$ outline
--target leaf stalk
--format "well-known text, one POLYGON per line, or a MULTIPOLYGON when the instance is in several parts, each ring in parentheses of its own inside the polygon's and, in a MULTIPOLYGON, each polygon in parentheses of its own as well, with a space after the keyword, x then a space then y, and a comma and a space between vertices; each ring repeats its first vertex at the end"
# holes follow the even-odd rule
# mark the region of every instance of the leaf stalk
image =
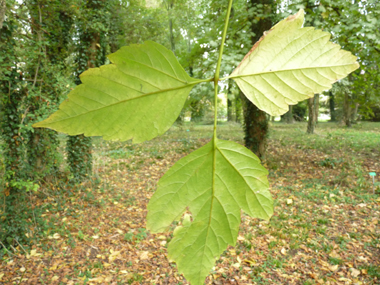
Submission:
POLYGON ((225 21, 224 29, 223 29, 221 45, 220 47, 218 60, 215 73, 214 80, 214 135, 213 133, 214 149, 216 146, 216 138, 217 118, 217 102, 218 88, 218 84, 220 77, 220 70, 223 52, 229 21, 233 0, 229 0, 226 16, 225 21))

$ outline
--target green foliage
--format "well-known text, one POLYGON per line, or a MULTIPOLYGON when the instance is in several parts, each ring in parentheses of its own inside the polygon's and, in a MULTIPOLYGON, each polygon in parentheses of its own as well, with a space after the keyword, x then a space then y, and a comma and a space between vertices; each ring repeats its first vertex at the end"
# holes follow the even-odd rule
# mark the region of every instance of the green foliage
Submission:
POLYGON ((135 142, 140 142, 151 139, 165 132, 173 123, 178 116, 185 101, 191 89, 198 81, 190 78, 179 64, 174 55, 163 47, 153 42, 147 42, 142 45, 134 45, 123 48, 108 57, 113 64, 94 69, 90 69, 81 75, 82 84, 69 94, 69 99, 62 104, 59 111, 45 121, 35 124, 34 127, 47 127, 74 135, 83 133, 87 136, 102 136, 106 139, 115 139, 126 140, 131 139, 135 142), (92 121, 92 127, 88 126, 88 121, 92 121))
MULTIPOLYGON (((379 105, 379 96, 377 96, 379 69, 378 63, 380 58, 379 31, 378 27, 380 22, 380 2, 376 0, 360 1, 353 1, 337 0, 335 1, 323 0, 316 3, 306 0, 298 0, 293 2, 286 8, 290 11, 304 7, 307 13, 307 22, 329 31, 333 33, 333 41, 339 44, 345 49, 351 50, 356 55, 361 66, 361 70, 357 70, 347 81, 348 88, 343 92, 333 89, 338 108, 343 105, 345 95, 348 94, 349 98, 348 107, 344 109, 340 109, 341 116, 350 118, 345 118, 346 122, 353 122, 359 119, 372 117, 371 108, 379 105), (356 116, 356 110, 359 116, 356 116)), ((339 82, 337 86, 344 85, 339 82)))
POLYGON ((355 56, 348 52, 341 50, 339 45, 329 42, 330 34, 310 27, 302 28, 304 20, 304 11, 300 9, 298 13, 278 23, 256 43, 249 53, 231 75, 244 93, 257 107, 273 116, 281 115, 288 111, 288 106, 311 97, 315 94, 331 88, 332 83, 346 76, 359 67, 355 56))
POLYGON ((304 121, 306 116, 307 109, 307 105, 305 101, 301 102, 297 103, 299 104, 294 105, 292 110, 293 114, 293 116, 294 120, 299 121, 304 121))
POLYGON ((192 213, 192 222, 184 220, 183 227, 177 227, 174 233, 174 238, 169 245, 168 250, 169 259, 177 261, 178 269, 194 284, 201 284, 214 264, 216 256, 220 255, 229 245, 235 245, 240 223, 240 208, 251 216, 265 219, 269 219, 273 212, 273 203, 268 190, 269 186, 266 176, 268 172, 261 165, 259 159, 251 152, 242 146, 232 142, 219 140, 215 143, 211 142, 177 162, 161 179, 157 189, 148 206, 147 227, 153 232, 162 232, 187 209, 192 213))
MULTIPOLYGON (((194 284, 202 284, 217 258, 228 246, 235 244, 239 228, 241 209, 252 217, 269 219, 273 213, 273 202, 268 190, 267 171, 262 167, 258 158, 247 149, 235 143, 217 139, 218 85, 223 51, 232 4, 230 0, 224 24, 221 47, 214 77, 210 79, 196 80, 187 75, 172 53, 162 46, 152 42, 126 47, 109 56, 112 64, 88 70, 80 77, 83 83, 75 88, 57 112, 47 119, 33 126, 46 127, 69 133, 102 136, 106 139, 142 141, 150 139, 165 132, 178 116, 190 91, 195 84, 214 81, 214 133, 211 142, 177 162, 162 178, 148 206, 148 229, 157 232, 165 230, 187 210, 182 220, 182 225, 176 228, 173 239, 168 246, 169 257, 177 262, 179 271, 194 284)), ((303 10, 279 23, 257 43, 231 75, 225 79, 233 78, 242 89, 246 96, 261 108, 273 115, 284 113, 288 106, 330 87, 332 83, 357 68, 356 58, 328 41, 329 34, 309 28, 302 28, 303 10)), ((281 261, 274 261, 275 266, 281 267, 281 261)), ((144 231, 137 234, 144 238, 144 231)), ((133 239, 129 234, 125 239, 133 239)))
POLYGON ((81 135, 79 136, 69 136, 66 146, 67 158, 71 174, 73 175, 74 180, 79 182, 89 175, 92 170, 92 157, 91 153, 92 147, 91 138, 85 137, 81 135))
MULTIPOLYGON (((75 70, 76 78, 76 83, 80 85, 79 75, 89 68, 96 67, 106 63, 107 37, 109 30, 111 13, 110 13, 115 1, 90 0, 81 3, 76 24, 78 27, 78 39, 76 47, 76 56, 75 61, 77 65, 75 70)), ((74 181, 81 182, 91 174, 92 166, 92 145, 91 138, 86 138, 81 135, 76 136, 70 136, 67 142, 66 148, 67 152, 67 158, 71 172, 74 177, 74 181)))
POLYGON ((65 61, 69 54, 69 43, 72 39, 71 29, 73 22, 72 14, 73 8, 70 0, 63 3, 57 0, 49 1, 24 0, 26 1, 7 1, 6 20, 0 32, 0 111, 0 122, 1 144, 5 174, 0 176, 0 196, 1 200, 0 227, 1 231, 0 239, 5 245, 14 244, 16 240, 22 243, 27 243, 31 237, 35 238, 39 233, 30 234, 33 227, 42 227, 43 219, 39 216, 40 210, 31 208, 29 199, 36 193, 40 184, 61 177, 58 165, 63 159, 57 151, 58 142, 56 132, 42 129, 34 130, 31 125, 55 111, 72 84, 72 80, 68 74, 65 61))

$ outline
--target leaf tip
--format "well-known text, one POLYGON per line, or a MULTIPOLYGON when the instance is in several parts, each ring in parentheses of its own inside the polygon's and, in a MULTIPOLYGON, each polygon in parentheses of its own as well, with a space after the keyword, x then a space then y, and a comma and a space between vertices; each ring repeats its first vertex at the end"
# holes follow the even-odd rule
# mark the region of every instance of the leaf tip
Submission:
POLYGON ((304 15, 305 13, 303 9, 300 9, 296 14, 288 16, 286 19, 286 21, 292 21, 298 19, 302 19, 302 20, 304 19, 304 15))

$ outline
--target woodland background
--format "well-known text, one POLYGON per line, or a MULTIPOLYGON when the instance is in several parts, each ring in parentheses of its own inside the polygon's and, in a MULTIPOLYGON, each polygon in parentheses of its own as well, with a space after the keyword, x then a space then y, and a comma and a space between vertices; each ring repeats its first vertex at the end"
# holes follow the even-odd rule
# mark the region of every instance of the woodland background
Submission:
MULTIPOLYGON (((17 0, 0 0, 0 242, 0 281, 6 284, 30 282, 74 284, 111 282, 181 284, 185 280, 175 272, 175 265, 165 260, 165 246, 171 235, 152 237, 144 228, 145 207, 158 179, 175 160, 208 141, 211 133, 213 89, 211 84, 205 83, 194 88, 174 126, 162 137, 139 146, 77 136, 68 136, 44 129, 34 129, 30 126, 53 113, 76 85, 80 84, 79 75, 87 69, 110 63, 106 56, 123 46, 153 40, 172 50, 190 76, 197 78, 213 77, 227 1, 181 0, 148 1, 100 0, 17 0)), ((272 191, 283 211, 279 210, 269 224, 246 218, 237 249, 229 249, 207 282, 250 284, 300 284, 360 282, 376 284, 380 278, 379 259, 379 187, 369 179, 368 172, 380 172, 380 97, 378 93, 380 54, 380 4, 377 0, 359 1, 236 0, 233 5, 221 74, 230 74, 260 36, 278 21, 302 8, 306 11, 305 25, 331 32, 333 41, 357 56, 361 67, 347 78, 336 83, 330 91, 290 107, 289 112, 279 118, 272 118, 246 100, 232 80, 222 84, 218 113, 224 137, 244 144, 260 157, 269 169, 272 191), (329 123, 317 120, 328 116, 329 123), (359 261, 355 252, 363 252, 359 261)))

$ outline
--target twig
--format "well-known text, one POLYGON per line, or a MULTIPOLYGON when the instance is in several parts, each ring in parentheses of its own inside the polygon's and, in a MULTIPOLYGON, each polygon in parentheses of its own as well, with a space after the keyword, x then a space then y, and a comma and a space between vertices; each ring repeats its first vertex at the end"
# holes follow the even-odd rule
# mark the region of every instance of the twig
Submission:
POLYGON ((33 81, 42 82, 45 80, 41 79, 36 79, 38 80, 32 79, 22 79, 25 81, 28 81, 35 82, 33 81))
MULTIPOLYGON (((41 43, 42 39, 41 35, 42 17, 41 9, 40 4, 38 4, 39 18, 39 29, 37 33, 38 35, 39 44, 41 43)), ((33 88, 34 88, 37 81, 38 74, 39 70, 39 67, 41 62, 40 55, 38 57, 38 63, 36 69, 34 80, 32 87, 33 88)), ((38 48, 40 54, 41 51, 41 47, 38 48)))
POLYGON ((11 244, 10 247, 15 251, 13 252, 17 252, 17 251, 11 244))
POLYGON ((28 253, 27 252, 23 247, 17 240, 18 239, 14 239, 23 250, 27 255, 28 253))
POLYGON ((14 256, 16 256, 6 248, 4 244, 0 241, 0 243, 7 252, 14 256))

